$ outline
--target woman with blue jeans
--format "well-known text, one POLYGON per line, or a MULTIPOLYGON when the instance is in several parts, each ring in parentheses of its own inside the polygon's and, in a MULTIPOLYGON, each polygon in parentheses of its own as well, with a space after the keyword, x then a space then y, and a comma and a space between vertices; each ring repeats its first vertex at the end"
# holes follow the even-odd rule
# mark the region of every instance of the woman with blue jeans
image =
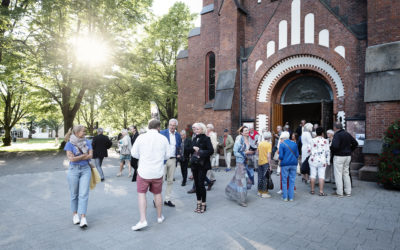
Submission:
POLYGON ((66 144, 64 149, 70 162, 67 177, 70 191, 71 203, 71 209, 73 213, 73 224, 80 224, 81 229, 87 227, 86 215, 89 193, 89 188, 91 176, 91 168, 89 164, 91 157, 92 159, 93 152, 91 143, 85 139, 86 128, 82 125, 77 125, 65 136, 66 144))
POLYGON ((281 142, 279 148, 279 158, 281 161, 282 188, 282 199, 285 201, 293 201, 294 197, 294 190, 296 174, 297 167, 299 154, 297 144, 290 140, 289 139, 289 133, 286 131, 280 135, 281 142), (289 176, 289 189, 287 186, 287 180, 289 176))

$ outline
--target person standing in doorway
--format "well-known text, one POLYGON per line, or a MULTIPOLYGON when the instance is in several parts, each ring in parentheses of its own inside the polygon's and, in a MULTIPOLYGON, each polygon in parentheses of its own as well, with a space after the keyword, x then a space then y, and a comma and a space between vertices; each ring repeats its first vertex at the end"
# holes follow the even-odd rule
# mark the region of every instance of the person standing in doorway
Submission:
POLYGON ((228 129, 224 129, 223 143, 224 157, 226 164, 226 169, 225 171, 227 172, 231 170, 231 160, 234 143, 232 136, 229 134, 229 130, 228 129))
POLYGON ((148 132, 140 135, 137 139, 132 148, 132 157, 138 159, 137 191, 138 193, 138 203, 140 215, 140 221, 134 226, 131 229, 135 231, 147 227, 148 225, 146 217, 146 194, 148 190, 154 194, 154 201, 157 211, 157 222, 161 224, 164 220, 164 216, 162 214, 162 189, 164 170, 164 161, 169 158, 169 144, 167 139, 159 133, 161 121, 153 119, 148 122, 148 132))
POLYGON ((98 127, 97 131, 97 135, 93 138, 92 142, 93 152, 93 156, 95 163, 96 168, 98 171, 100 175, 101 179, 101 181, 104 181, 104 174, 102 168, 102 164, 104 157, 108 157, 108 150, 112 145, 112 143, 108 137, 108 136, 103 135, 103 129, 98 127))
POLYGON ((169 143, 169 152, 170 150, 169 159, 166 161, 165 174, 167 177, 167 186, 166 188, 164 204, 170 207, 176 207, 171 201, 171 196, 173 184, 174 175, 177 162, 177 157, 181 157, 180 153, 181 143, 182 142, 180 134, 176 130, 179 122, 175 119, 170 119, 168 129, 163 130, 159 133, 166 137, 169 143))
MULTIPOLYGON (((135 182, 137 178, 137 177, 138 159, 131 157, 131 166, 133 169, 132 182, 135 182)), ((131 146, 132 144, 132 147, 136 140, 139 135, 138 131, 136 126, 132 125, 129 129, 131 133, 130 137, 131 141, 131 146)))
POLYGON ((334 166, 334 172, 336 184, 336 191, 335 195, 339 197, 343 197, 343 194, 350 198, 351 194, 351 182, 349 173, 349 169, 351 158, 351 153, 355 150, 358 145, 357 141, 347 132, 343 129, 343 125, 338 121, 334 126, 335 134, 334 134, 331 146, 331 150, 334 156, 333 160, 334 166))

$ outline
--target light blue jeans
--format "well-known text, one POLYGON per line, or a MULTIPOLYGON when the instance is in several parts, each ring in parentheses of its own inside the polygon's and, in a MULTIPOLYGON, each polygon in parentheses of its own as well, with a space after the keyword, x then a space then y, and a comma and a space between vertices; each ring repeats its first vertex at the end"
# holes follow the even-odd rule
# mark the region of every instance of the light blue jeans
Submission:
POLYGON ((102 163, 104 158, 102 157, 98 158, 95 158, 94 160, 96 168, 98 171, 102 180, 104 179, 104 175, 101 165, 102 167, 102 163))
POLYGON ((89 165, 85 165, 83 166, 70 164, 69 167, 67 178, 69 184, 71 203, 71 209, 73 213, 78 211, 78 214, 86 214, 88 202, 89 194, 89 188, 91 176, 91 170, 89 165))
POLYGON ((297 165, 291 165, 289 166, 283 166, 281 167, 282 185, 282 198, 292 200, 294 197, 294 191, 295 181, 296 175, 297 165), (287 189, 287 179, 289 175, 289 189, 287 189))

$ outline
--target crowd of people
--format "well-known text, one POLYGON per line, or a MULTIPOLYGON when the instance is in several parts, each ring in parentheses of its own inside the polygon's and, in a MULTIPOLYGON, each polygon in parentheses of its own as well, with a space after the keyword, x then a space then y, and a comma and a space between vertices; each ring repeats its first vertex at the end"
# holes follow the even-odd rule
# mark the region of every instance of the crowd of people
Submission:
MULTIPOLYGON (((137 183, 138 200, 140 215, 140 220, 131 230, 137 230, 147 227, 146 210, 146 194, 148 190, 154 194, 153 204, 157 211, 157 223, 162 223, 165 219, 162 213, 162 184, 166 180, 166 189, 164 193, 164 206, 175 207, 171 194, 174 182, 175 168, 180 165, 182 177, 182 186, 186 185, 188 179, 193 179, 193 187, 187 193, 196 193, 196 203, 194 212, 201 214, 207 212, 207 193, 216 181, 214 172, 219 172, 219 155, 223 153, 226 165, 225 171, 229 172, 232 168, 231 164, 232 152, 236 161, 235 171, 230 182, 226 184, 225 193, 228 198, 237 202, 240 206, 247 207, 247 193, 255 183, 255 171, 258 175, 257 193, 260 198, 270 198, 272 163, 278 166, 276 172, 280 177, 280 194, 283 201, 294 201, 296 176, 302 174, 302 181, 310 185, 310 194, 314 196, 316 184, 318 184, 318 196, 327 196, 324 190, 324 181, 337 183, 334 195, 338 197, 351 196, 351 182, 349 174, 349 168, 352 152, 358 145, 356 140, 344 130, 340 122, 334 123, 334 131, 330 130, 325 133, 324 129, 303 120, 295 132, 291 131, 289 125, 278 126, 275 133, 265 130, 258 132, 251 126, 243 126, 237 131, 238 135, 234 140, 228 129, 224 129, 224 134, 219 138, 212 124, 195 123, 179 133, 177 129, 179 123, 175 118, 169 121, 167 129, 161 130, 160 120, 151 119, 148 124, 148 131, 139 135, 135 125, 121 131, 121 136, 118 141, 120 167, 116 177, 121 177, 125 164, 128 168, 128 177, 132 177, 132 181, 137 183), (192 170, 188 178, 188 168, 192 170)), ((74 127, 66 137, 67 143, 65 147, 70 164, 67 176, 71 197, 71 208, 73 215, 73 224, 79 224, 82 228, 87 227, 86 211, 88 202, 91 167, 96 167, 103 182, 105 177, 101 167, 104 157, 108 156, 107 151, 112 145, 110 139, 103 134, 103 129, 97 128, 97 134, 90 143, 85 138, 86 127, 79 125, 74 127), (95 165, 90 164, 93 157, 95 165)))

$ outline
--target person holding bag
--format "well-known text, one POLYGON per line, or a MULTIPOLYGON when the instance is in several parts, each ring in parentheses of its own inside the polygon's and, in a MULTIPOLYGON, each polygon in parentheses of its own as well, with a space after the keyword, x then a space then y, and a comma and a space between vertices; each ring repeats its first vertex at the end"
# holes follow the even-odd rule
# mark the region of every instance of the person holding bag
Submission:
POLYGON ((70 191, 71 203, 71 209, 73 213, 73 224, 80 224, 81 229, 87 227, 87 222, 86 215, 88 202, 90 181, 91 179, 91 173, 90 158, 92 160, 93 152, 91 143, 85 139, 86 128, 82 125, 77 125, 65 135, 65 141, 67 141, 64 149, 70 162, 67 177, 70 191))
POLYGON ((194 180, 196 192, 197 204, 196 208, 194 212, 199 213, 204 213, 206 210, 206 190, 204 184, 207 172, 211 167, 210 157, 214 153, 214 149, 212 144, 210 138, 205 134, 207 130, 205 125, 202 122, 193 124, 195 136, 192 141, 192 148, 190 148, 190 152, 192 155, 190 160, 192 173, 194 180))
POLYGON ((301 174, 303 174, 303 176, 302 181, 304 181, 307 185, 310 181, 309 180, 310 169, 309 164, 309 159, 311 151, 311 146, 313 142, 312 139, 313 139, 311 134, 313 127, 314 126, 310 123, 306 123, 304 126, 304 130, 301 137, 302 147, 301 152, 302 150, 301 159, 301 174))

